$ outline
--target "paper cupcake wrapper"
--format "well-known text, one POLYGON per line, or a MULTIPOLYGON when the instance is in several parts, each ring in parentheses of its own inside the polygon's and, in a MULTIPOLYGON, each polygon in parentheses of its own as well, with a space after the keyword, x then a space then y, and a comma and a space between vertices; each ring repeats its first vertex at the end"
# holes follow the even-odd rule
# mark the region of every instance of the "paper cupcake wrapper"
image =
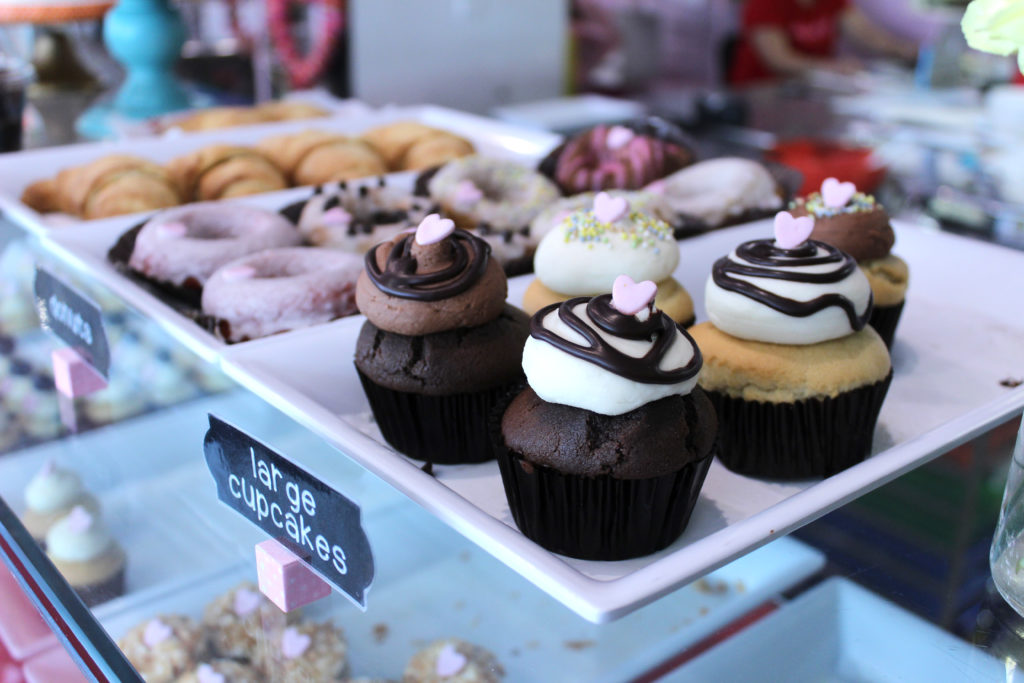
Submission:
POLYGON ((677 472, 645 479, 618 479, 608 475, 590 477, 562 473, 549 467, 533 464, 506 447, 501 434, 501 417, 513 394, 506 397, 492 415, 491 430, 503 483, 513 519, 524 535, 547 550, 574 558, 592 560, 623 560, 650 554, 666 547, 680 537, 688 522, 714 455, 714 450, 704 458, 690 463, 677 472))
POLYGON ((895 334, 896 328, 906 301, 902 301, 898 304, 893 306, 875 306, 869 319, 869 323, 878 333, 886 344, 887 348, 891 349, 895 334))
POLYGON ((120 596, 124 594, 125 588, 125 569, 123 565, 117 572, 107 579, 96 583, 72 587, 87 607, 92 607, 120 596))
POLYGON ((497 403, 516 384, 506 384, 478 392, 433 396, 393 390, 375 383, 357 368, 358 374, 376 421, 386 441, 396 450, 412 458, 438 464, 463 464, 489 461, 495 457, 488 431, 488 419, 497 403))
POLYGON ((870 453, 875 425, 892 376, 892 372, 882 381, 840 394, 836 398, 811 399, 789 403, 776 403, 749 401, 706 390, 716 410, 719 419, 718 456, 721 462, 732 471, 745 475, 774 479, 800 479, 830 476, 864 460, 870 453))

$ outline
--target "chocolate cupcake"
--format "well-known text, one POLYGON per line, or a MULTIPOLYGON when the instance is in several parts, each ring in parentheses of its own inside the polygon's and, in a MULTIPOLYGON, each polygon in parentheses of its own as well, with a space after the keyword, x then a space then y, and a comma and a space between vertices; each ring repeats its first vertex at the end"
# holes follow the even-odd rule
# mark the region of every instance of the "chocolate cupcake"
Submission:
POLYGON ((897 325, 903 309, 909 278, 909 269, 905 261, 890 253, 896 238, 888 214, 873 196, 858 192, 852 182, 840 183, 836 178, 828 178, 823 182, 821 191, 795 201, 791 206, 792 216, 811 215, 814 219, 814 228, 811 237, 836 247, 853 257, 869 281, 874 299, 874 306, 869 323, 881 336, 887 347, 891 348, 897 325))
POLYGON ((719 418, 719 459, 733 471, 758 477, 791 479, 828 476, 862 461, 870 452, 874 428, 891 376, 891 365, 885 343, 867 323, 872 309, 870 285, 852 257, 830 245, 809 239, 814 218, 798 218, 782 211, 775 219, 775 238, 745 242, 714 264, 704 295, 710 322, 691 328, 705 360, 700 382, 714 404, 719 418))
POLYGON ((523 351, 523 366, 529 386, 511 400, 494 429, 503 481, 513 518, 523 534, 547 549, 573 557, 598 560, 620 560, 652 553, 674 542, 686 526, 711 461, 717 424, 711 404, 696 384, 702 361, 700 351, 686 332, 653 306, 655 284, 649 280, 637 284, 625 275, 615 281, 612 295, 576 298, 541 309, 531 320, 531 335, 523 351))
POLYGON ((122 595, 124 591, 126 557, 124 552, 107 530, 101 519, 82 506, 75 506, 70 513, 52 526, 46 536, 47 555, 54 565, 87 606, 93 606, 122 595))
POLYGON ((528 331, 528 316, 505 303, 507 283, 501 268, 490 256, 489 245, 469 233, 454 229, 453 222, 431 213, 413 233, 404 234, 369 251, 355 291, 359 308, 367 318, 356 344, 355 365, 382 435, 396 450, 418 459, 441 464, 480 462, 493 458, 486 421, 497 399, 522 379, 519 359, 528 331))

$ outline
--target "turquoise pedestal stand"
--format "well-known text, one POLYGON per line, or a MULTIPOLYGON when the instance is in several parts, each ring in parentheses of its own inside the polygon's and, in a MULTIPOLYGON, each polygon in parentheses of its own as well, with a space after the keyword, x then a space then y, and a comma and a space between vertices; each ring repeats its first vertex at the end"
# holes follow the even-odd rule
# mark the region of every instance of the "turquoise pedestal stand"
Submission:
POLYGON ((77 121, 76 128, 81 135, 95 139, 110 137, 114 134, 113 120, 119 117, 131 120, 140 120, 189 107, 189 96, 173 74, 173 66, 178 59, 185 36, 185 29, 178 13, 167 0, 121 0, 106 16, 104 23, 104 42, 108 49, 125 67, 127 77, 113 99, 93 106, 77 121))

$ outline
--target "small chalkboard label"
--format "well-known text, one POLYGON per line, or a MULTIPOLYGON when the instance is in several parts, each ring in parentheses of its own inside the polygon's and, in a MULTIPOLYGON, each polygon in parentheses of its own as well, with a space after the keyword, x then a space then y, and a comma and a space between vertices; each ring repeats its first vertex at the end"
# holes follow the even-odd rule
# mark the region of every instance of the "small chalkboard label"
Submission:
POLYGON ((42 267, 36 267, 34 287, 37 309, 42 326, 64 341, 105 378, 109 378, 110 350, 103 324, 102 311, 98 305, 42 267))
POLYGON ((204 439, 205 459, 216 483, 219 499, 303 558, 322 578, 336 587, 362 609, 366 610, 366 595, 374 576, 374 562, 368 539, 361 525, 361 510, 356 503, 328 486, 255 439, 211 414, 209 418, 210 428, 204 439))

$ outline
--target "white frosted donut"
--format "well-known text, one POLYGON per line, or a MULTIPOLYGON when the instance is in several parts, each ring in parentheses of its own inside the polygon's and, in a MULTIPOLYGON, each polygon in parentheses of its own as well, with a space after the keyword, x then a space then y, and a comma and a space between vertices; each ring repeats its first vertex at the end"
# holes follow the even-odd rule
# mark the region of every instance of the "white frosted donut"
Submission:
POLYGON ((163 212, 146 222, 137 235, 128 266, 150 279, 180 287, 201 288, 219 267, 242 256, 269 248, 294 246, 301 243, 301 235, 289 221, 276 213, 250 207, 219 203, 196 204, 163 212))
POLYGON ((203 313, 218 320, 219 331, 227 341, 237 342, 325 322, 358 312, 355 302, 355 283, 363 267, 363 258, 355 254, 328 249, 308 247, 291 247, 265 250, 239 258, 221 267, 211 276, 203 290, 201 304, 203 313))
POLYGON ((750 211, 773 211, 782 208, 783 201, 777 182, 768 170, 757 162, 741 158, 724 157, 696 163, 659 180, 663 202, 669 214, 668 220, 676 224, 688 218, 701 220, 710 227, 717 227, 750 211))

